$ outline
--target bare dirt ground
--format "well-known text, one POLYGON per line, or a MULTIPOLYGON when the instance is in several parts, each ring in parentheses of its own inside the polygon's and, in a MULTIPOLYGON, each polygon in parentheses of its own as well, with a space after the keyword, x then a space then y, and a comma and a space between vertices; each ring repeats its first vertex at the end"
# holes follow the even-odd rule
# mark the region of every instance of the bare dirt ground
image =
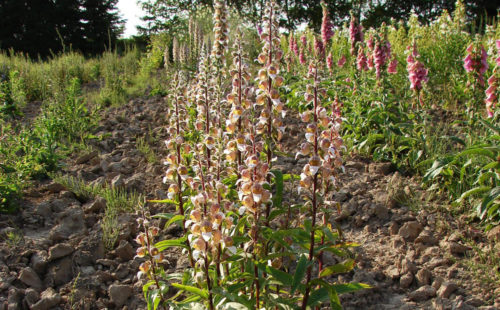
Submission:
MULTIPOLYGON (((339 276, 336 280, 340 282, 358 281, 372 285, 372 289, 342 296, 344 309, 500 309, 500 289, 494 280, 495 270, 484 268, 471 268, 469 264, 481 267, 491 253, 499 253, 499 228, 486 234, 465 223, 463 219, 454 217, 439 205, 431 195, 420 188, 415 180, 402 176, 388 163, 374 163, 364 158, 352 157, 345 160, 345 173, 340 175, 341 187, 333 198, 341 203, 342 209, 332 220, 340 226, 346 240, 361 244, 353 251, 358 265, 350 273, 339 276)), ((134 214, 121 214, 118 219, 119 235, 112 248, 107 248, 102 240, 103 232, 101 226, 107 203, 104 198, 83 199, 60 184, 49 180, 36 182, 25 194, 18 212, 11 215, 0 215, 0 310, 29 309, 147 309, 142 293, 142 283, 136 278, 141 259, 135 257, 137 225, 134 214)), ((162 97, 147 99, 136 99, 121 107, 107 110, 94 134, 102 138, 91 141, 92 151, 73 155, 60 171, 62 175, 77 177, 89 184, 111 185, 140 193, 149 198, 166 198, 166 189, 161 181, 164 171, 161 158, 166 155, 163 142, 167 134, 164 126, 166 109, 162 97), (138 138, 148 140, 156 161, 138 150, 138 138)), ((282 149, 291 157, 279 157, 276 167, 287 173, 299 173, 305 162, 294 159, 295 149, 303 137, 297 120, 291 117, 287 120, 289 129, 282 149)), ((172 272, 183 268, 188 262, 176 252, 169 253, 167 270, 172 272)), ((166 238, 178 236, 179 231, 171 230, 164 232, 166 238)), ((151 205, 152 213, 159 211, 161 207, 151 205)), ((297 191, 287 184, 290 195, 297 191)))

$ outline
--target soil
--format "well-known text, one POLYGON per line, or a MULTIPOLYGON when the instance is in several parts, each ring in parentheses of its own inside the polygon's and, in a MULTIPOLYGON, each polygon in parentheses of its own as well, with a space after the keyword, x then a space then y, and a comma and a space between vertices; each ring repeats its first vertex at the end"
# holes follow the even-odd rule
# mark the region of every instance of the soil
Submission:
MULTIPOLYGON (((354 270, 337 278, 338 282, 362 282, 372 285, 371 289, 340 296, 345 309, 500 309, 500 290, 497 280, 485 281, 489 270, 471 269, 465 262, 483 262, 480 253, 499 253, 498 238, 500 232, 485 234, 441 207, 431 195, 419 187, 417 180, 402 176, 388 163, 375 163, 365 158, 354 156, 345 160, 345 172, 340 175, 340 188, 333 198, 341 204, 341 210, 330 220, 340 227, 346 240, 360 244, 353 251, 357 264, 354 270), (484 272, 486 277, 480 277, 477 272, 484 272)), ((102 239, 103 232, 101 227, 106 201, 99 197, 89 200, 82 199, 60 184, 48 180, 38 181, 25 193, 18 213, 0 216, 0 310, 29 309, 147 309, 142 292, 142 281, 137 278, 138 267, 142 260, 135 257, 137 227, 135 215, 124 213, 119 216, 120 235, 112 248, 107 249, 102 239)), ((165 122, 166 109, 162 97, 136 99, 123 106, 106 110, 94 135, 102 138, 90 141, 93 151, 75 155, 66 161, 60 174, 77 177, 88 183, 120 186, 129 191, 139 192, 149 199, 166 199, 166 187, 161 182, 164 172, 161 158, 167 154, 162 142, 167 136, 165 122), (151 162, 137 148, 137 140, 151 136, 151 148, 158 160, 151 162)), ((293 158, 303 136, 296 118, 289 116, 287 120, 288 129, 281 148, 291 156, 280 156, 275 167, 287 173, 300 173, 305 160, 293 158)), ((167 253, 169 273, 187 266, 187 260, 175 251, 167 253)), ((179 230, 164 231, 165 237, 173 238, 179 235, 179 230)), ((153 214, 164 210, 158 205, 149 205, 153 214)), ((289 183, 286 191, 291 197, 295 191, 289 183)), ((337 258, 331 257, 331 264, 337 258)))

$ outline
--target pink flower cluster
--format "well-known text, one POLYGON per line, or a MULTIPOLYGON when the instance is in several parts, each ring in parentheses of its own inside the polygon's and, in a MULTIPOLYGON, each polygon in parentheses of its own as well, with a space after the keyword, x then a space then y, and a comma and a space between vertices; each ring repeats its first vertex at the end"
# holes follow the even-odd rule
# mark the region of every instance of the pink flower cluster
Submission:
POLYGON ((496 64, 499 68, 500 66, 500 40, 496 40, 497 53, 496 64))
POLYGON ((488 117, 493 117, 495 108, 498 102, 499 80, 498 75, 500 68, 500 40, 496 40, 497 56, 495 60, 496 62, 496 67, 493 72, 492 76, 488 80, 488 87, 486 90, 486 97, 485 101, 486 109, 488 117))
POLYGON ((422 83, 428 81, 428 71, 421 62, 417 59, 419 55, 416 48, 416 43, 412 47, 408 47, 408 50, 411 50, 407 58, 407 65, 408 77, 410 81, 412 90, 419 91, 422 87, 422 83))
POLYGON ((297 41, 294 36, 293 34, 290 34, 289 44, 289 48, 291 52, 293 52, 297 57, 299 54, 299 50, 297 41))
POLYGON ((337 66, 342 68, 345 64, 346 63, 346 59, 345 55, 342 55, 340 59, 338 60, 337 65, 337 66))
POLYGON ((366 55, 365 55, 363 47, 360 47, 358 51, 357 60, 356 59, 357 69, 360 71, 365 71, 369 70, 368 66, 367 61, 366 55))
POLYGON ((351 44, 351 55, 356 55, 356 43, 358 42, 362 42, 364 38, 363 29, 361 25, 357 23, 357 21, 356 17, 352 14, 351 13, 351 17, 349 29, 349 33, 351 44))
POLYGON ((396 58, 393 58, 391 62, 390 62, 388 66, 387 71, 390 74, 396 74, 397 72, 397 66, 398 62, 396 58))
POLYGON ((380 39, 376 41, 375 46, 373 52, 373 60, 375 64, 376 76, 377 79, 380 79, 383 68, 391 56, 391 44, 385 39, 380 38, 380 39))
POLYGON ((496 105, 498 99, 497 95, 498 85, 498 79, 495 75, 495 72, 488 80, 488 86, 489 86, 486 90, 486 96, 485 103, 488 117, 493 117, 493 111, 496 105))
POLYGON ((330 52, 327 57, 326 61, 327 65, 329 71, 332 72, 333 64, 333 58, 331 52, 330 52))
POLYGON ((467 54, 464 60, 464 67, 467 72, 474 74, 478 81, 481 86, 484 86, 484 74, 487 70, 489 66, 487 60, 487 52, 481 44, 477 44, 471 43, 467 49, 467 54))
POLYGON ((323 16, 321 30, 322 40, 325 47, 326 47, 329 41, 334 34, 333 29, 333 25, 329 17, 328 9, 325 3, 323 2, 322 1, 323 11, 323 16))

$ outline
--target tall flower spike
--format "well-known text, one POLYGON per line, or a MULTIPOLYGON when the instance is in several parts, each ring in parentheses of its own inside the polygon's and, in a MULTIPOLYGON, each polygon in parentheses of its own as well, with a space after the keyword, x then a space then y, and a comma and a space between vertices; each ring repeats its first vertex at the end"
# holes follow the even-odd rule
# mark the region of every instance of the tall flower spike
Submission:
POLYGON ((323 13, 323 15, 321 29, 322 40, 325 48, 326 48, 331 38, 334 34, 333 31, 333 25, 331 22, 329 15, 328 8, 325 2, 323 1, 321 2, 323 13))
MULTIPOLYGON (((322 201, 317 197, 329 197, 336 182, 336 169, 342 167, 342 162, 340 152, 342 145, 342 140, 339 134, 341 120, 340 115, 340 104, 336 98, 332 105, 332 114, 328 115, 327 110, 321 105, 321 101, 326 97, 326 89, 321 88, 321 74, 318 67, 320 60, 316 58, 310 62, 307 78, 311 79, 311 83, 307 85, 304 98, 306 106, 312 106, 312 111, 307 111, 302 114, 302 120, 308 123, 306 127, 305 140, 297 156, 309 156, 307 163, 303 168, 300 177, 299 193, 310 201, 310 211, 311 229, 308 261, 312 262, 315 257, 315 231, 317 216, 322 208, 333 208, 332 201, 322 201)), ((312 264, 309 265, 306 275, 306 289, 302 303, 302 309, 306 310, 311 288, 309 284, 312 279, 312 264)), ((323 267, 322 255, 320 252, 318 256, 319 266, 319 273, 323 267)), ((323 225, 326 225, 326 217, 323 217, 323 225)))
POLYGON ((358 42, 362 42, 363 40, 363 30, 362 26, 358 23, 357 18, 355 17, 353 12, 351 10, 351 18, 349 28, 349 35, 351 43, 351 55, 355 55, 357 54, 356 47, 358 42))
POLYGON ((466 56, 464 59, 464 66, 465 70, 473 76, 474 82, 478 82, 480 86, 484 86, 484 74, 487 70, 489 66, 487 59, 487 53, 483 45, 477 40, 475 42, 471 43, 466 50, 466 56))

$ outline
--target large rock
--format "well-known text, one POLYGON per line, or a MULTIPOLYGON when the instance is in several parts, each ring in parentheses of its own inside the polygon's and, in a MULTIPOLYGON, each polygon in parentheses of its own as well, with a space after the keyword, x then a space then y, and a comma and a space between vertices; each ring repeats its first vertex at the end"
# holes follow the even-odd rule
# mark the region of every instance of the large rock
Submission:
POLYGON ((70 245, 62 243, 61 243, 54 246, 49 249, 49 259, 48 257, 49 262, 54 260, 71 254, 75 250, 70 245))
POLYGON ((98 196, 94 201, 88 204, 84 205, 84 210, 86 213, 95 212, 97 213, 103 211, 106 207, 106 199, 105 199, 102 197, 98 196))
POLYGON ((433 287, 429 285, 425 285, 414 291, 409 294, 409 299, 413 301, 418 302, 425 301, 431 298, 436 296, 436 291, 433 287))
POLYGON ((42 282, 36 272, 30 267, 25 267, 20 273, 18 279, 22 282, 28 286, 38 290, 41 290, 43 286, 42 282))
POLYGON ((129 242, 125 240, 121 240, 119 246, 116 248, 115 253, 122 261, 128 261, 132 259, 135 255, 135 251, 129 242))
POLYGON ((31 307, 37 302, 38 302, 40 298, 39 293, 35 290, 31 288, 29 288, 25 290, 25 297, 24 299, 30 308, 31 307))
POLYGON ((46 278, 46 282, 52 286, 53 285, 57 286, 65 284, 71 281, 73 277, 73 270, 72 261, 70 257, 65 257, 53 263, 49 268, 46 278))
POLYGON ((58 220, 58 225, 53 228, 50 233, 50 237, 53 242, 62 241, 71 238, 75 236, 84 234, 87 230, 85 224, 84 218, 84 214, 80 207, 74 206, 67 210, 62 213, 58 220))
POLYGON ((47 256, 47 252, 45 251, 38 251, 31 256, 31 265, 34 271, 41 275, 45 272, 48 262, 47 256))
POLYGON ((419 270, 416 275, 417 282, 419 286, 422 286, 431 284, 431 279, 432 275, 430 271, 428 269, 424 268, 423 268, 419 270))
POLYGON ((110 299, 114 303, 117 308, 123 306, 126 302, 128 298, 132 295, 133 291, 132 287, 128 285, 127 285, 114 284, 110 286, 108 291, 110 299))
POLYGON ((111 185, 114 189, 115 188, 123 187, 125 184, 125 178, 120 174, 113 178, 113 180, 111 181, 111 185))
POLYGON ((21 290, 14 287, 10 287, 8 294, 8 298, 7 301, 8 305, 7 309, 10 310, 20 310, 21 308, 20 304, 23 297, 22 291, 21 290))
POLYGON ((423 228, 422 227, 420 223, 416 221, 410 221, 405 223, 404 223, 402 227, 399 230, 399 235, 405 239, 411 241, 413 241, 419 235, 423 228))
POLYGON ((408 288, 410 287, 412 283, 414 278, 413 274, 409 272, 409 273, 404 274, 400 279, 400 286, 403 288, 408 288))
POLYGON ((82 164, 87 162, 92 159, 98 155, 98 152, 96 151, 91 151, 91 152, 84 154, 80 156, 76 159, 76 164, 82 164))
POLYGON ((486 233, 487 238, 492 241, 500 241, 500 225, 497 225, 486 233))
POLYGON ((52 309, 56 306, 61 302, 61 296, 52 288, 48 288, 48 289, 43 292, 42 292, 40 300, 35 304, 31 307, 31 310, 48 310, 52 309))
POLYGON ((454 292, 458 289, 458 285, 452 282, 446 282, 442 283, 437 293, 438 296, 442 298, 447 298, 454 292))

